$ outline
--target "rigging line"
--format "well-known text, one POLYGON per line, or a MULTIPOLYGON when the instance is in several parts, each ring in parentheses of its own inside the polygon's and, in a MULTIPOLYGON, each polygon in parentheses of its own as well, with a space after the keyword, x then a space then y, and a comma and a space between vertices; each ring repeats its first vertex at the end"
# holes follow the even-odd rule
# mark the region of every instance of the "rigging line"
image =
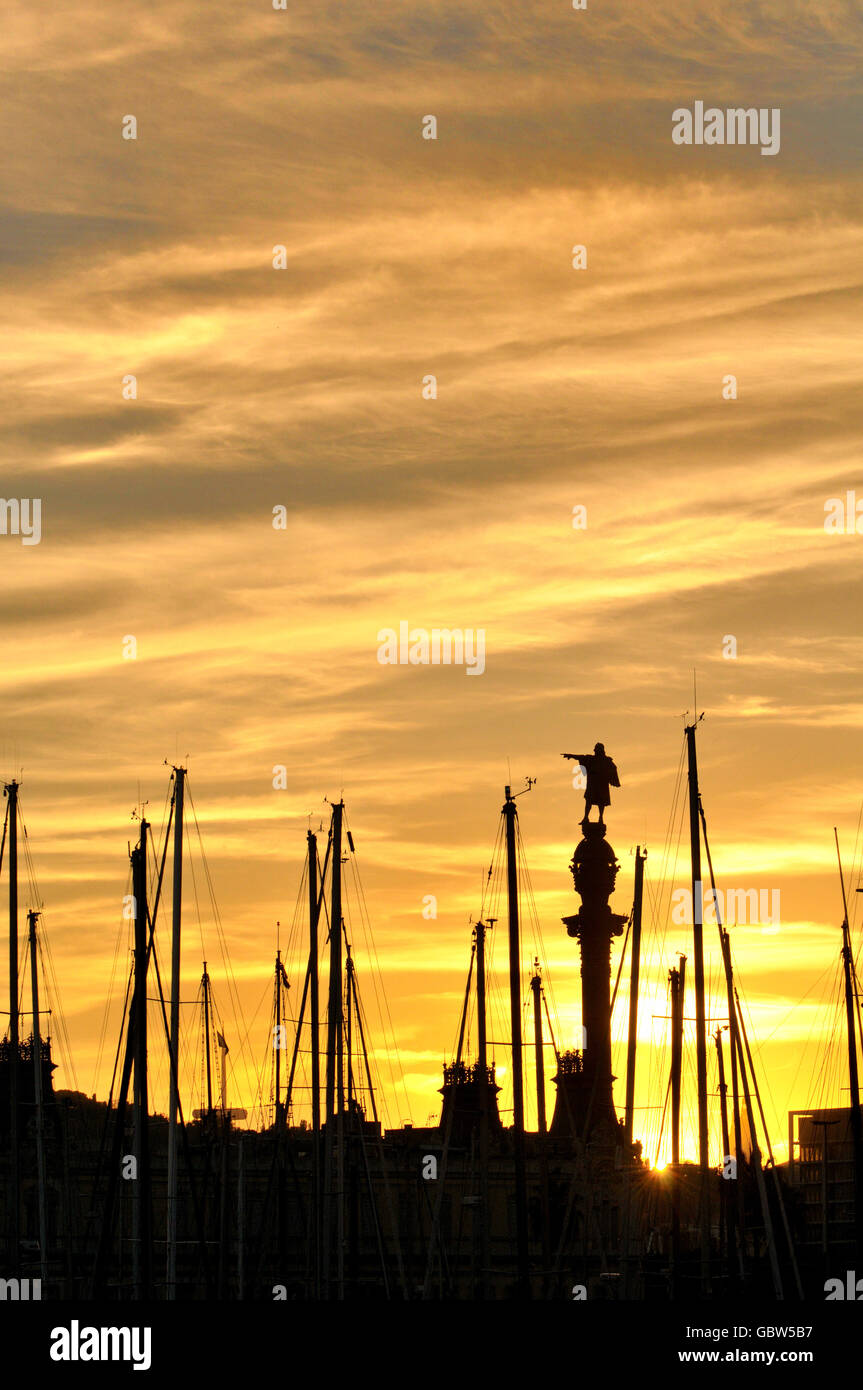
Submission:
MULTIPOLYGON (((860 840, 861 824, 863 824, 863 799, 861 802, 855 836, 854 851, 852 857, 852 873, 851 882, 854 882, 855 865, 858 884, 860 879, 860 866, 858 860, 858 848, 860 840)), ((857 896, 855 892, 852 902, 852 909, 850 926, 853 928, 856 924, 857 908, 857 896)))
POLYGON ((618 966, 617 974, 611 999, 610 1010, 611 1014, 613 1015, 625 960, 626 954, 626 949, 629 942, 633 919, 632 910, 627 923, 626 931, 622 945, 618 966))
MULTIPOLYGON (((790 1087, 790 1093, 794 1094, 805 1057, 809 1057, 816 1025, 824 1021, 814 1009, 809 1032, 803 1048, 799 1050, 797 1066, 790 1087)), ((831 1014, 839 1001, 835 998, 838 992, 841 970, 840 964, 836 961, 832 962, 833 984, 832 992, 826 992, 819 1001, 824 1019, 826 1019, 828 1006, 831 1014)), ((811 1067, 807 1090, 809 1094, 817 1093, 821 1071, 825 1058, 819 1050, 815 1054, 818 1071, 811 1067)), ((832 1046, 832 1028, 827 1030, 828 1048, 832 1046)), ((825 975, 832 969, 829 964, 818 980, 823 980, 825 975)))
MULTIPOLYGON (((441 1264, 445 1263, 446 1255, 441 1229, 441 1214, 455 1109, 455 1098, 453 1094, 448 1108, 435 1201, 433 1217, 430 1230, 422 1295, 423 1300, 428 1300, 431 1296, 431 1283, 433 1272, 435 1251, 438 1244, 441 1264)), ((464 997, 462 1017, 467 1013, 471 981, 469 974, 464 997)), ((462 1062, 460 1044, 455 1064, 457 1068, 462 1062)), ((463 1035, 463 1028, 460 1034, 460 1040, 463 1035)))
POLYGON ((486 899, 494 865, 498 861, 502 846, 504 834, 503 816, 499 818, 496 837, 493 847, 490 866, 484 881, 481 899, 480 919, 484 921, 486 914, 486 899))
POLYGON ((207 959, 207 952, 204 938, 197 878, 195 867, 194 857, 189 854, 188 859, 189 871, 191 875, 193 894, 195 904, 196 920, 198 927, 202 961, 207 959))
MULTIPOLYGON (((387 1044, 387 1061, 393 1092, 397 1089, 394 1060, 398 1067, 398 1072, 405 1103, 411 1113, 403 1066, 386 990, 382 990, 383 1010, 380 1005, 381 994, 378 988, 378 979, 383 986, 383 974, 368 910, 367 902, 355 854, 350 854, 350 860, 360 914, 360 921, 372 969, 372 982, 382 1030, 387 1044), (390 1046, 393 1052, 389 1056, 390 1046)), ((349 832, 350 826, 345 812, 345 829, 349 832)), ((386 1114, 388 1108, 385 1094, 382 1100, 386 1114)))
MULTIPOLYGON (((824 1097, 828 1083, 832 1089, 833 1066, 839 1049, 832 1027, 827 1032, 825 1045, 815 1053, 815 1064, 810 1072, 809 1092, 824 1097)), ((825 1021, 832 1023, 834 1013, 840 1009, 840 994, 842 990, 841 973, 841 964, 838 960, 833 962, 833 977, 829 1008, 825 1000, 825 1021)))
POLYGON ((827 965, 821 975, 812 982, 808 988, 790 1008, 772 1031, 760 1039, 763 1045, 769 1044, 791 1016, 806 999, 811 992, 822 982, 832 967, 827 965))
MULTIPOLYGON (((351 854, 350 860, 359 924, 364 946, 371 968, 372 989, 384 1039, 384 1046, 387 1054, 392 1047, 392 1054, 387 1057, 392 1086, 395 1090, 395 1079, 392 1069, 392 1057, 398 1058, 398 1049, 391 1017, 388 1034, 381 1004, 381 990, 383 986, 383 975, 374 942, 371 925, 359 880, 355 857, 351 854)), ((347 957, 353 959, 348 934, 348 927, 354 928, 354 918, 349 890, 349 879, 345 876, 345 892, 343 904, 343 928, 347 957)), ((384 988, 383 996, 386 1003, 386 993, 384 988)))
POLYGON ((78 1090, 77 1072, 69 1034, 51 942, 51 938, 43 920, 42 925, 43 929, 39 934, 40 957, 42 962, 43 978, 46 984, 46 993, 56 1031, 61 1057, 71 1079, 73 1089, 78 1090))
POLYGON ((545 991, 541 988, 541 998, 545 1008, 546 1020, 548 1025, 550 1038, 556 1062, 559 1066, 560 1054, 557 1045, 547 1002, 545 996, 545 991))
MULTIPOLYGON (((448 1051, 449 1058, 454 1058, 460 1050, 464 1041, 465 1031, 465 1017, 462 1013, 457 1024, 452 1046, 448 1051)), ((472 939, 470 948, 469 967, 467 978, 467 996, 469 1005, 471 1001, 470 988, 476 950, 476 942, 472 939)), ((463 997, 460 993, 459 998, 463 997)))
MULTIPOLYGON (((154 875, 159 873, 159 850, 161 850, 161 862, 163 866, 165 862, 171 825, 173 819, 174 801, 172 779, 169 779, 166 801, 170 798, 170 805, 167 836, 165 832, 165 808, 163 804, 162 823, 158 837, 151 833, 148 837, 148 847, 152 860, 152 870, 154 875)), ((153 827, 150 821, 151 832, 153 827)), ((147 817, 142 815, 142 819, 147 817)))
MULTIPOLYGON (((496 962, 496 946, 497 934, 493 931, 490 936, 487 963, 487 981, 489 1000, 488 1011, 492 1026, 491 1032, 504 1038, 509 1030, 508 1005, 508 989, 501 988, 496 962)), ((493 916, 496 921, 502 921, 505 917, 503 899, 506 881, 504 846, 505 830, 504 817, 502 811, 498 818, 498 829, 487 881, 491 889, 491 912, 486 908, 482 919, 487 921, 493 916)), ((505 974, 509 973, 506 961, 503 968, 505 974)), ((512 1079, 507 1071, 507 1087, 512 1079)))
MULTIPOLYGON (((130 924, 121 917, 115 936, 114 951, 99 1038, 98 1047, 91 1091, 95 1094, 97 1087, 98 1078, 101 1067, 112 999, 114 994, 121 943, 125 934, 128 943, 130 924)), ((129 874, 125 887, 129 887, 129 874)))
MULTIPOLYGON (((782 1134, 782 1113, 779 1108, 771 1086, 770 1076, 763 1053, 763 1046, 760 1038, 752 1046, 755 1056, 758 1061, 764 1081, 767 1095, 773 1114, 776 1131, 782 1134)), ((744 1009, 749 1021, 751 1032, 755 1035, 754 1021, 746 994, 739 983, 739 976, 735 965, 734 969, 735 997, 742 1019, 744 1009), (741 996, 743 1001, 741 1006, 741 996)), ((761 1106, 760 1089, 757 1075, 751 1062, 753 1087, 758 1095, 759 1108, 761 1106)), ((764 1126, 768 1149, 770 1149, 770 1139, 764 1126)), ((742 1030, 746 1039, 745 1023, 742 1030)), ((747 1052, 750 1047, 747 1040, 747 1052)))
MULTIPOLYGON (((351 856, 351 863, 360 909, 360 918, 369 958, 374 957, 374 965, 377 971, 377 978, 373 971, 372 978, 373 989, 382 1024, 384 1023, 378 988, 378 976, 383 985, 383 977, 374 937, 371 931, 371 924, 364 892, 355 856, 351 856)), ((389 1027, 389 1037, 387 1045, 393 1047, 393 1055, 398 1065, 406 1103, 409 1103, 403 1069, 394 1026, 385 989, 383 995, 389 1027)), ((388 1058, 391 1080, 395 1090, 395 1079, 392 1068, 392 1061, 388 1058)), ((386 1035, 386 1027, 383 1030, 386 1035)))
MULTIPOLYGON (((672 844, 674 847, 674 875, 679 856, 683 825, 682 785, 685 748, 682 744, 663 846, 659 859, 659 871, 655 879, 652 875, 645 878, 646 898, 648 908, 645 925, 643 954, 646 994, 652 1025, 655 1031, 657 1017, 665 1013, 667 1000, 666 962, 668 950, 667 910, 665 896, 671 869, 672 844), (677 825, 676 840, 673 834, 677 825)), ((649 1055, 648 1073, 651 1084, 666 1076, 669 1044, 668 1028, 662 1027, 658 1041, 652 1040, 649 1055)), ((646 1143, 651 1146, 656 1141, 657 1149, 662 1140, 656 1138, 657 1115, 652 1110, 647 1117, 646 1143)))
POLYGON ((661 1148, 666 1119, 671 1087, 671 1078, 669 1074, 668 1078, 664 1102, 662 1109, 659 1131, 655 1153, 654 1167, 658 1159, 661 1148))
MULTIPOLYGON (((761 1103, 760 1090, 751 1055, 746 1028, 741 1018, 741 1029, 753 1085, 766 1141, 774 1184, 799 1299, 802 1301, 804 1295, 795 1252, 778 1174, 776 1170, 772 1148, 763 1108, 761 1103)), ((736 1002, 739 1010, 739 998, 735 987, 734 993, 736 1002)), ((765 1203, 765 1225, 767 1220, 765 1203)), ((753 1136, 757 1146, 757 1137, 753 1136)))
MULTIPOLYGON (((187 778, 186 787, 189 805, 193 816, 202 864, 224 969, 229 1001, 234 1015, 234 1024, 239 1041, 237 1050, 244 1068, 254 1075, 256 1071, 254 1057, 251 1047, 248 1028, 243 1031, 243 1013, 238 989, 210 871, 193 795, 187 778)), ((237 1071, 232 1062, 230 1068, 233 1076, 237 1071)))
POLYGON ((2 867, 6 841, 9 816, 9 808, 10 804, 7 798, 2 837, 2 841, 0 841, 0 871, 2 871, 2 867))
POLYGON ((857 1012, 859 1031, 859 1039, 858 1046, 863 1048, 863 1008, 861 1008, 861 995, 859 978, 857 972, 856 962, 852 949, 851 958, 852 983, 857 1012))
POLYGON ((518 861, 520 888, 520 904, 526 904, 529 920, 534 933, 533 956, 541 961, 544 983, 547 987, 551 998, 551 1005, 560 1030, 560 1017, 557 1003, 555 985, 555 975, 552 969, 546 947, 540 919, 526 850, 518 819, 516 817, 516 842, 518 861))
POLYGON ((134 975, 134 963, 131 963, 125 993, 116 1053, 107 1103, 107 1111, 110 1112, 113 1104, 114 1087, 116 1082, 118 1064, 124 1038, 127 1018, 127 1010, 133 985, 134 975))
MULTIPOLYGON (((670 895, 666 903, 666 895, 677 876, 677 867, 681 851, 686 809, 685 786, 685 740, 682 740, 677 773, 656 888, 654 893, 652 881, 648 879, 650 911, 648 933, 648 955, 651 966, 648 977, 651 982, 650 1006, 652 1015, 665 1013, 667 1005, 668 986, 667 977, 667 960, 669 953, 669 936, 667 922, 670 909, 670 895)), ((659 1048, 651 1050, 654 1061, 652 1072, 654 1080, 665 1076, 669 1069, 669 1054, 671 1046, 670 1029, 663 1027, 660 1033, 659 1048)), ((655 1115, 650 1111, 648 1129, 655 1125, 655 1115)))
MULTIPOLYGON (((302 974, 306 980, 303 996, 305 1002, 309 981, 307 977, 308 963, 296 960, 297 949, 300 945, 298 926, 301 905, 304 901, 308 874, 307 862, 304 858, 299 887, 294 905, 287 941, 282 959, 282 970, 287 978, 289 965, 291 974, 297 979, 302 974)), ((300 1050, 300 1019, 303 1013, 302 1007, 299 1016, 295 1017, 291 1011, 292 1006, 281 976, 278 981, 281 1002, 285 1005, 281 1013, 281 1021, 286 1028, 290 1024, 294 1024, 295 1040, 289 1091, 292 1112, 294 1108, 293 1092, 298 1089, 294 1080, 294 1074, 298 1061, 305 1078, 305 1063, 300 1050)), ((269 1104, 273 1104, 275 1088, 275 1048, 271 1047, 268 1038, 259 1072, 259 1080, 262 1096, 265 1078, 268 1089, 269 1104)), ((274 1036, 273 1031, 277 1015, 276 994, 272 990, 270 1019, 272 1026, 270 1037, 274 1036)), ((277 955, 280 950, 277 937, 277 955)), ((268 985, 266 993, 271 993, 268 985)))
MULTIPOLYGON (((739 993, 739 975, 734 958, 732 938, 726 927, 729 954, 732 963, 734 980, 734 995, 746 1049, 752 1083, 755 1089, 769 1153, 772 1161, 772 1152, 761 1100, 761 1096, 753 1061, 749 1048, 739 993)), ((706 816, 701 795, 698 795, 698 808, 706 852, 713 896, 713 906, 721 943, 723 930, 708 834, 706 816)), ((776 1103, 771 1091, 768 1078, 768 1096, 774 1109, 774 1120, 778 1119, 776 1103)), ((756 1049, 762 1070, 766 1071, 761 1050, 756 1043, 756 1049)))
MULTIPOLYGON (((361 996, 355 968, 352 979, 352 993, 355 1012, 359 1028, 360 1051, 365 1065, 368 1094, 372 1109, 373 1120, 377 1122, 379 1118, 375 1098, 375 1089, 371 1072, 369 1053, 366 1044, 366 1032, 367 1014, 361 996)), ((355 1090, 360 1091, 359 1078, 355 1078, 355 1090)), ((376 1090, 380 1091, 380 1084, 376 1090)))
MULTIPOLYGON (((40 911, 41 927, 38 939, 39 955, 49 1012, 52 1022, 49 1027, 56 1021, 59 1055, 72 1081, 73 1089, 78 1090, 77 1077, 72 1054, 71 1043, 66 1026, 48 931, 44 912, 40 911)), ((25 857, 33 900, 42 908, 35 875, 35 867, 30 850, 29 839, 22 817, 25 857)))

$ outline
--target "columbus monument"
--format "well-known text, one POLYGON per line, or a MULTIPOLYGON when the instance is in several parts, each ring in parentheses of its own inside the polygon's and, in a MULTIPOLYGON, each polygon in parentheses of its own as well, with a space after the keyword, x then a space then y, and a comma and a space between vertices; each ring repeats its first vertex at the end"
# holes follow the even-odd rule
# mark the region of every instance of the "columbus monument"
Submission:
POLYGON ((581 899, 579 911, 562 919, 569 935, 578 939, 581 957, 583 1037, 581 1049, 562 1053, 556 1078, 557 1096, 550 1134, 580 1138, 616 1140, 619 1130, 612 1090, 610 1014, 611 938, 620 935, 629 915, 612 913, 609 904, 619 867, 614 851, 607 841, 603 813, 610 803, 610 787, 620 787, 616 766, 599 742, 591 754, 562 754, 580 764, 586 772, 585 815, 581 824, 582 836, 570 864, 575 890, 581 899), (588 816, 593 805, 599 808, 599 820, 591 821, 588 816))

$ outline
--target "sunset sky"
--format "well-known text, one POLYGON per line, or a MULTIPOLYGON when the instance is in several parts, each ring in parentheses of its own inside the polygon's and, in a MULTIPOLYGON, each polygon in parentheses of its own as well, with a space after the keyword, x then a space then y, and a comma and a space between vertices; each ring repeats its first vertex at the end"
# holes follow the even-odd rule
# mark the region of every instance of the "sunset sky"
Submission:
MULTIPOLYGON (((162 0, 118 9, 83 0, 70 8, 20 7, 5 24, 3 130, 3 497, 42 499, 41 542, 0 534, 2 621, 0 771, 22 781, 21 799, 81 1091, 107 1096, 128 958, 121 912, 137 801, 160 829, 170 763, 185 760, 254 1056, 265 1056, 276 919, 286 940, 302 875, 306 831, 344 794, 406 1085, 387 1098, 386 1122, 427 1122, 455 1036, 470 944, 506 784, 538 783, 518 804, 562 1046, 574 1046, 580 1021, 578 952, 559 920, 577 907, 568 868, 584 803, 560 754, 604 743, 621 772, 607 824, 621 867, 613 909, 630 910, 635 844, 648 846, 647 968, 636 1132, 654 1159, 665 1088, 666 972, 692 939, 669 919, 669 891, 688 880, 688 832, 665 841, 696 669, 701 783, 719 885, 781 891, 781 930, 742 925, 732 935, 777 1157, 785 1158, 788 1109, 847 1101, 837 992, 842 908, 832 831, 838 826, 859 945, 862 535, 825 533, 825 503, 862 487, 860 420, 863 26, 858 4, 785 0, 550 3, 238 4, 162 0), (781 109, 781 150, 673 144, 671 112, 695 105, 781 109), (485 669, 379 664, 377 633, 409 625, 485 630, 485 669), (99 1038, 119 935, 110 1028, 98 1069, 99 1038), (573 269, 573 245, 587 247, 587 268, 573 269)), ((204 943, 232 1049, 231 1104, 252 1106, 198 857, 201 930, 189 887, 183 997, 194 1000, 204 943)), ((373 1023, 371 970, 356 917, 352 929, 373 1023)), ((494 961, 505 990, 503 922, 494 961)), ((614 1029, 624 1035, 625 980, 614 1029)), ((536 944, 525 921, 525 968, 536 944)))

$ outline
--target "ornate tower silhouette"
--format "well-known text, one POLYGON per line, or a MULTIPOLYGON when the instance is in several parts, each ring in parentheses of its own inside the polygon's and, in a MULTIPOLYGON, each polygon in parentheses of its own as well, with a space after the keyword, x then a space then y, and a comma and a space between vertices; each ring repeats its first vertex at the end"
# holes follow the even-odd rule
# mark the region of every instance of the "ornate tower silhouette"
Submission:
POLYGON ((555 1081, 557 1092, 551 1135, 573 1135, 584 1140, 603 1132, 615 1135, 619 1127, 613 1101, 611 1059, 610 1014, 611 938, 620 935, 628 916, 613 913, 608 904, 619 868, 614 851, 607 842, 604 822, 582 822, 583 835, 570 864, 575 889, 582 901, 577 913, 562 919, 570 936, 577 938, 581 954, 583 1049, 562 1053, 555 1081))

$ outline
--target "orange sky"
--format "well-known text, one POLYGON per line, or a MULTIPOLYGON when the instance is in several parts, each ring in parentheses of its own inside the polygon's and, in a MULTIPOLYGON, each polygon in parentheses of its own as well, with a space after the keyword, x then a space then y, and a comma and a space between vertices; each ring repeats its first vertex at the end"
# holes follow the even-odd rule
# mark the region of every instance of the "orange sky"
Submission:
MULTIPOLYGON (((720 885, 781 891, 781 930, 736 929, 735 959, 757 1039, 771 1134, 783 1158, 787 1109, 841 1100, 839 1014, 834 1005, 841 908, 831 832, 838 825, 852 891, 859 880, 860 536, 824 533, 825 502, 863 488, 859 462, 861 24, 853 3, 593 3, 584 12, 552 4, 254 5, 159 3, 121 14, 84 0, 69 11, 19 9, 5 35, 2 376, 3 496, 42 498, 41 543, 0 535, 4 774, 23 776, 22 799, 81 1090, 107 1092, 120 997, 97 1074, 98 1041, 126 889, 130 813, 140 793, 159 827, 169 762, 185 758, 248 1027, 267 989, 278 917, 287 933, 298 889, 308 819, 344 791, 406 1083, 387 1105, 388 1122, 427 1120, 455 1034, 470 938, 506 781, 539 780, 519 807, 563 1045, 580 1024, 577 952, 559 922, 575 905, 568 868, 583 804, 559 753, 605 743, 622 773, 608 828, 622 865, 614 909, 629 910, 634 844, 646 844, 653 953, 646 968, 640 1132, 652 1157, 663 1103, 665 974, 687 942, 659 889, 683 726, 697 667, 702 787, 720 885), (671 111, 697 102, 782 109, 781 151, 673 144, 671 111), (405 619, 413 626, 484 629, 487 668, 380 666, 376 633, 405 619), (572 269, 572 245, 587 246, 587 269, 572 269), (437 115, 438 140, 421 138, 426 114, 437 115), (722 400, 725 375, 737 376, 738 400, 722 400), (121 138, 125 115, 137 117, 137 140, 121 138), (437 920, 421 917, 426 894, 438 898, 437 920), (587 507, 587 529, 572 528, 573 507, 587 507), (137 377, 137 400, 121 397, 126 375, 137 377), (828 1045, 827 1085, 815 1084, 828 1045)), ((203 938, 219 992, 219 947, 205 895, 187 905, 186 997, 194 999, 203 938)), ((235 1043, 232 1101, 254 1101, 235 1043)), ((251 1035, 258 1058, 266 1053, 267 1002, 251 1035)), ((674 884, 686 882, 685 841, 674 884)))

